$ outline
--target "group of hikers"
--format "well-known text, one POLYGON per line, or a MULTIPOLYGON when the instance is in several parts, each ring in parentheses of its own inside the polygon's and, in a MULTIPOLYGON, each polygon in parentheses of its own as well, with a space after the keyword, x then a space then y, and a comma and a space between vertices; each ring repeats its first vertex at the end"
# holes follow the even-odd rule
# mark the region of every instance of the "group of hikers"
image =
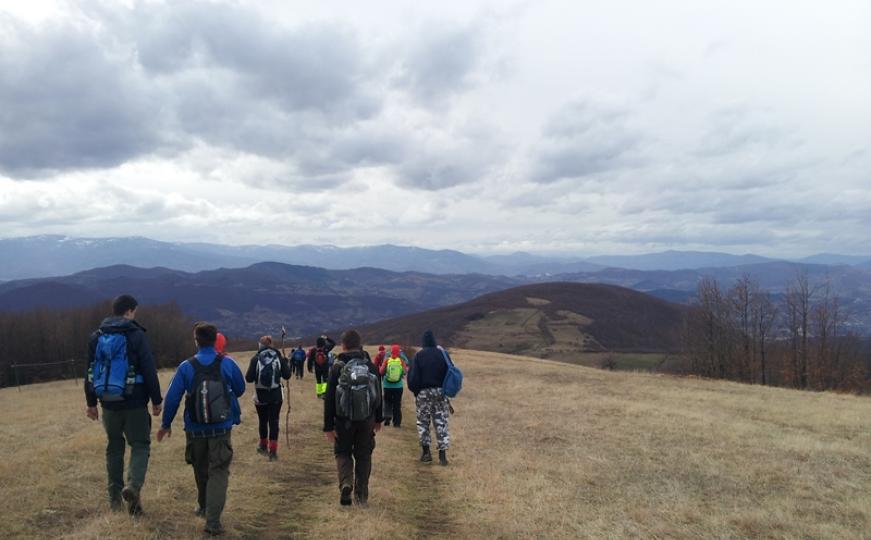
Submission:
POLYGON ((159 443, 171 437, 173 421, 184 398, 185 461, 192 466, 197 489, 196 515, 205 518, 205 532, 213 536, 225 532, 220 520, 224 509, 233 454, 231 430, 242 421, 239 399, 246 392, 246 381, 255 385, 254 402, 259 421, 259 442, 257 452, 277 461, 279 415, 285 398, 282 380, 303 379, 303 365, 316 376, 316 396, 323 400, 323 430, 326 440, 332 443, 337 467, 341 505, 366 505, 376 433, 385 425, 402 426, 401 400, 405 384, 415 397, 418 434, 422 449, 420 462, 432 462, 430 426, 435 428, 439 463, 448 466, 450 400, 459 390, 463 379, 446 350, 438 346, 431 330, 423 334, 422 346, 410 363, 399 345, 380 347, 374 361, 364 349, 361 336, 355 329, 343 332, 339 344, 323 335, 311 349, 294 348, 289 359, 275 346, 270 335, 263 336, 244 376, 233 359, 223 352, 227 341, 213 324, 199 322, 192 330, 197 352, 179 365, 164 399, 144 328, 135 321, 138 303, 131 295, 120 295, 113 300, 112 313, 90 337, 88 374, 85 381, 86 415, 94 421, 100 418, 98 403, 102 408, 102 422, 107 436, 106 457, 110 509, 138 516, 143 513, 141 497, 150 455, 151 423, 147 405, 151 402, 151 414, 162 419, 155 436, 159 443), (126 445, 131 449, 126 481, 124 475, 126 445), (332 353, 338 344, 341 353, 332 353))

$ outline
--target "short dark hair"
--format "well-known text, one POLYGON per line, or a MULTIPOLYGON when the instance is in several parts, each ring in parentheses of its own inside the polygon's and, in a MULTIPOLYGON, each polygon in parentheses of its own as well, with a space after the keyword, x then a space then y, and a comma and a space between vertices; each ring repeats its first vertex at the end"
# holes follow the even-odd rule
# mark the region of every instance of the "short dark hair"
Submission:
POLYGON ((132 296, 128 294, 123 294, 114 298, 112 304, 112 311, 115 316, 122 316, 131 310, 135 310, 137 308, 138 304, 137 300, 132 296))
POLYGON ((352 350, 358 350, 362 348, 362 339, 358 331, 351 329, 344 332, 341 337, 341 341, 344 349, 351 351, 352 350))
POLYGON ((205 347, 214 346, 216 342, 218 332, 216 326, 208 323, 200 322, 195 325, 194 330, 196 343, 200 347, 205 347))

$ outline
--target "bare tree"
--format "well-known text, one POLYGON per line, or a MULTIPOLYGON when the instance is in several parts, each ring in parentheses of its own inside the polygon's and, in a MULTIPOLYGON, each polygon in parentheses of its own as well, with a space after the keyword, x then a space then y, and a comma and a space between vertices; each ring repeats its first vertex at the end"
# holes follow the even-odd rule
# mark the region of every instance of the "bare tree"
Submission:
POLYGON ((773 328, 778 315, 777 308, 770 294, 759 289, 758 284, 753 284, 751 292, 751 316, 753 328, 754 349, 758 351, 759 367, 761 378, 761 384, 765 385, 769 383, 768 378, 768 367, 767 363, 768 345, 773 328))
POLYGON ((801 388, 808 388, 809 331, 812 302, 816 292, 816 288, 812 288, 806 271, 802 269, 797 274, 792 283, 787 287, 786 300, 789 328, 792 346, 792 354, 793 374, 795 385, 801 388))

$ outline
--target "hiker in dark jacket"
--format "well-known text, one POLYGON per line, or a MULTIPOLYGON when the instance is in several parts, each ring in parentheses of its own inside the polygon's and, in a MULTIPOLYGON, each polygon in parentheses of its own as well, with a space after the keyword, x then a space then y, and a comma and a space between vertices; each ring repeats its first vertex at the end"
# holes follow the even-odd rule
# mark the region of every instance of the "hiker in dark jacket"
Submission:
POLYGON ((309 350, 307 364, 307 368, 310 373, 314 372, 316 380, 316 396, 322 399, 326 390, 330 367, 332 363, 332 356, 331 352, 335 345, 334 340, 322 334, 316 341, 316 346, 309 350))
POLYGON ((424 462, 432 462, 430 424, 435 427, 440 465, 448 465, 446 452, 450 445, 448 422, 450 412, 448 400, 442 389, 448 366, 445 356, 448 353, 438 346, 432 331, 425 331, 422 340, 422 349, 415 354, 409 373, 407 382, 409 390, 415 395, 417 426, 422 452, 420 460, 424 462))
POLYGON ((297 380, 301 380, 304 375, 304 368, 306 357, 306 353, 302 346, 293 349, 290 360, 291 360, 292 370, 297 380))
POLYGON ((112 400, 106 393, 100 401, 103 411, 103 424, 107 437, 106 454, 109 502, 112 510, 120 510, 124 501, 131 516, 141 514, 140 492, 145 480, 150 452, 151 421, 147 408, 148 400, 152 402, 152 415, 160 416, 162 405, 161 390, 154 361, 145 337, 145 329, 135 321, 138 303, 131 295, 120 295, 114 299, 112 304, 113 316, 103 320, 99 329, 90 336, 88 376, 85 377, 86 415, 93 420, 99 420, 98 394, 94 386, 94 362, 99 352, 101 360, 107 358, 107 338, 114 335, 124 335, 126 343, 126 355, 133 377, 127 394, 121 399, 112 400), (126 485, 124 479, 124 465, 125 443, 130 446, 131 452, 126 485))
POLYGON ((270 461, 276 460, 278 442, 280 413, 283 403, 283 387, 279 379, 289 380, 291 373, 291 368, 288 361, 273 345, 272 336, 262 336, 259 341, 259 351, 251 358, 246 375, 246 382, 255 383, 255 407, 258 415, 260 440, 257 450, 261 455, 268 455, 270 461))
MULTIPOLYGON (((206 518, 205 533, 217 536, 225 531, 220 520, 225 504, 229 478, 229 469, 233 456, 231 437, 232 427, 241 423, 241 410, 238 399, 245 393, 245 382, 241 371, 233 358, 218 353, 215 349, 217 330, 215 326, 207 323, 198 323, 193 330, 198 350, 195 356, 184 361, 179 366, 168 389, 161 427, 156 434, 158 442, 172 435, 171 426, 183 398, 185 398, 184 427, 186 437, 185 460, 193 467, 197 490, 198 505, 196 515, 206 518), (194 387, 200 388, 200 383, 206 392, 202 394, 203 400, 198 402, 194 400, 194 387), (202 402, 207 404, 208 413, 216 415, 211 421, 204 421, 202 402), (220 391, 216 389, 212 377, 218 378, 220 391), (218 392, 213 398, 211 392, 218 392)), ((195 393, 200 398, 200 390, 195 393)))
MULTIPOLYGON (((364 505, 368 504, 368 485, 372 462, 372 453, 375 447, 375 432, 379 432, 383 423, 381 386, 377 370, 368 355, 363 349, 360 334, 353 329, 342 334, 342 352, 331 369, 324 401, 324 431, 326 439, 334 444, 334 452, 338 471, 341 505, 350 505, 352 489, 357 504, 364 505), (347 394, 352 386, 346 378, 351 376, 351 366, 361 367, 360 361, 365 365, 371 377, 363 389, 369 397, 363 400, 368 404, 364 407, 369 413, 367 417, 360 419, 349 418, 349 411, 340 409, 338 402, 348 403, 350 409, 355 403, 347 394), (343 394, 349 397, 347 401, 342 400, 343 394)), ((360 379, 354 378, 355 383, 359 383, 360 379)))

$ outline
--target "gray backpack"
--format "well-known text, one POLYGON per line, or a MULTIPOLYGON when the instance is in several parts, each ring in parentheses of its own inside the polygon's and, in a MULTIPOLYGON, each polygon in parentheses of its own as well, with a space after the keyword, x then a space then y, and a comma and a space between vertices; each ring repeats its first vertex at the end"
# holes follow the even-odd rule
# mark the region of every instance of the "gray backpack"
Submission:
POLYGON ((336 364, 339 371, 338 384, 336 390, 336 416, 353 421, 359 421, 366 420, 374 415, 381 399, 379 378, 369 370, 366 358, 352 358, 346 362, 336 364))

